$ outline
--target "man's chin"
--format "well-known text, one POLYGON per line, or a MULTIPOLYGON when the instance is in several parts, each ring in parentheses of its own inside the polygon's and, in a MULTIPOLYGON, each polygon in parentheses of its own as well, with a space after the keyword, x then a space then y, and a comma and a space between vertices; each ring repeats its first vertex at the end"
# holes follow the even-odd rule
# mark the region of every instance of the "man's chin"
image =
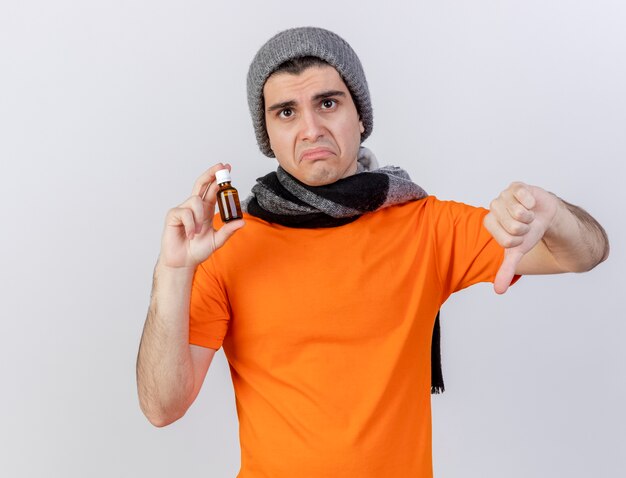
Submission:
POLYGON ((337 174, 330 171, 317 171, 306 174, 300 174, 300 177, 294 176, 303 183, 309 186, 324 186, 333 183, 342 178, 337 175, 337 174))
POLYGON ((309 186, 325 186, 336 182, 345 177, 352 175, 354 173, 342 171, 338 171, 321 163, 321 161, 317 164, 310 164, 311 167, 304 171, 289 172, 301 182, 309 186))

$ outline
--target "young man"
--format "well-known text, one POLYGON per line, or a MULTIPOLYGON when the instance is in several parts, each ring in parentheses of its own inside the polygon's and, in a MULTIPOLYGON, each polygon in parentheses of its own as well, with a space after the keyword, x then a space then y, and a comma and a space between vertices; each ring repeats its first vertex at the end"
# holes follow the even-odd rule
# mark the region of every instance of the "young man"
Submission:
POLYGON ((215 171, 229 165, 216 164, 196 180, 191 197, 167 214, 160 255, 155 271, 152 298, 138 357, 138 387, 142 409, 152 423, 162 427, 180 418, 196 398, 215 352, 223 346, 231 368, 240 426, 242 464, 239 477, 432 477, 431 450, 430 392, 435 380, 431 372, 431 345, 438 346, 433 333, 439 308, 450 294, 478 282, 493 281, 496 292, 503 294, 517 275, 589 270, 608 256, 608 243, 604 231, 588 214, 538 187, 514 182, 491 203, 490 211, 430 197, 398 167, 378 168, 373 154, 359 145, 372 131, 372 112, 366 80, 356 54, 344 40, 327 30, 300 27, 282 32, 268 41, 254 57, 248 75, 248 99, 259 146, 264 154, 277 157, 279 170, 260 179, 246 203, 246 219, 214 226, 215 171))

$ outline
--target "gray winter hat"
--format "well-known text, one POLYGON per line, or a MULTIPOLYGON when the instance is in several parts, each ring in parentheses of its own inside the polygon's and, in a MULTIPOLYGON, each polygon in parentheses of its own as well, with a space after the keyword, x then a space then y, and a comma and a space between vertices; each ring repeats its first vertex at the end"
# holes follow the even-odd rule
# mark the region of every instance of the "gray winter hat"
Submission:
POLYGON ((373 113, 368 86, 360 60, 348 43, 335 33, 317 27, 299 27, 280 32, 265 43, 256 54, 249 68, 247 79, 247 89, 248 103, 258 144, 264 155, 274 157, 266 130, 263 95, 263 87, 269 76, 284 62, 300 57, 313 56, 324 60, 336 69, 344 81, 351 94, 364 127, 364 132, 360 135, 363 142, 371 133, 373 126, 373 113))

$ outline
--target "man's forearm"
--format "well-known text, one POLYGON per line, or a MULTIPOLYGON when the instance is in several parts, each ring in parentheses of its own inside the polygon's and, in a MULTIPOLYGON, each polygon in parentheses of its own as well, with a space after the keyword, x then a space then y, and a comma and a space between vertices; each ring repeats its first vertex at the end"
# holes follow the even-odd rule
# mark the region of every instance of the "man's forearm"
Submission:
POLYGON ((189 269, 172 269, 156 264, 150 305, 141 341, 137 362, 137 382, 141 408, 148 419, 157 426, 162 426, 174 421, 184 414, 192 400, 194 388, 194 373, 188 341, 189 315, 189 303, 193 271, 189 269))
POLYGON ((572 272, 582 272, 590 270, 607 258, 609 253, 609 244, 608 237, 603 227, 590 215, 583 209, 559 198, 560 206, 553 222, 546 232, 542 240, 557 262, 566 270, 572 272))

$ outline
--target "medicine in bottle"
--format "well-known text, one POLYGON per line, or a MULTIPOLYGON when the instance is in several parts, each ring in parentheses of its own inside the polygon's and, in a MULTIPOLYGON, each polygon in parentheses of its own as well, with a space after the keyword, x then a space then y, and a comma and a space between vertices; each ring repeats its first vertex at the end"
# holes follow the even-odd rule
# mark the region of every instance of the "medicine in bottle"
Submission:
POLYGON ((215 177, 219 187, 217 194, 217 201, 222 221, 227 222, 237 219, 243 218, 238 193, 236 189, 231 186, 231 180, 230 173, 228 169, 217 170, 215 177))

